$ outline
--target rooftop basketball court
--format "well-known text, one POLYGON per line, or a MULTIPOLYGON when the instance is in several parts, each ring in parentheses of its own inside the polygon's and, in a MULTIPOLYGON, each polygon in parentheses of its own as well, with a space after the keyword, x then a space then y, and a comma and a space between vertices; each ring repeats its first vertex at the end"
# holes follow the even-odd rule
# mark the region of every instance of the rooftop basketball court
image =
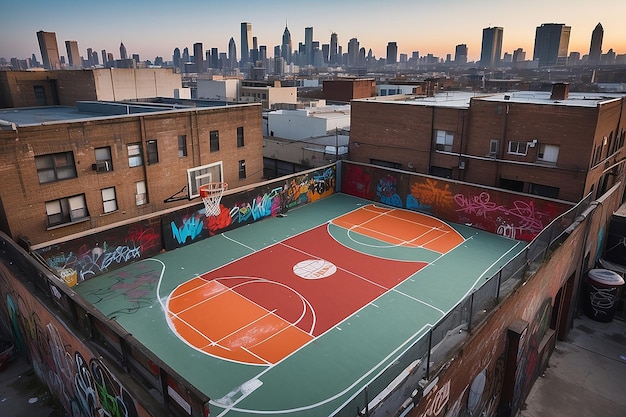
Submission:
MULTIPOLYGON (((356 411, 345 407, 471 292, 526 247, 526 243, 456 224, 448 224, 428 215, 387 206, 343 194, 335 195, 290 211, 287 217, 275 217, 223 233, 202 241, 137 262, 78 285, 74 289, 104 314, 116 321, 178 373, 210 398, 211 416, 243 416, 262 415, 321 416, 337 414, 354 415, 356 411)), ((374 395, 385 387, 376 387, 374 395)))

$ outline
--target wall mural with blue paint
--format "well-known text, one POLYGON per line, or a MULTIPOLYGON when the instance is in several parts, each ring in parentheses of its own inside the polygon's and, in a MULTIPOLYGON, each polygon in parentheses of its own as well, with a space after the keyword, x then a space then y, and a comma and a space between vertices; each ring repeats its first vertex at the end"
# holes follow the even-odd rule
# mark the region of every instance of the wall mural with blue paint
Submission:
POLYGON ((73 286, 81 282, 140 259, 151 256, 162 250, 161 227, 159 219, 155 218, 107 230, 103 232, 91 234, 83 237, 48 246, 35 251, 57 275, 63 279, 69 286, 73 286))
POLYGON ((266 184, 260 187, 224 196, 220 204, 220 215, 206 217, 204 205, 200 205, 172 213, 162 218, 163 234, 165 249, 170 250, 187 245, 206 238, 235 228, 277 215, 292 208, 307 204, 335 193, 336 175, 335 165, 300 175, 292 176, 282 180, 266 184))
POLYGON ((256 188, 224 196, 220 205, 220 215, 206 217, 203 203, 161 216, 115 228, 42 248, 35 251, 58 276, 71 286, 141 259, 155 255, 163 249, 170 250, 187 245, 217 234, 270 217, 274 217, 283 211, 309 203, 328 196, 335 192, 336 178, 336 166, 332 165, 298 175, 294 175, 256 188))
POLYGON ((451 222, 470 225, 475 228, 487 231, 518 240, 530 241, 554 219, 569 209, 571 205, 527 195, 519 194, 431 177, 388 170, 383 168, 346 162, 342 163, 342 192, 392 206, 426 213, 451 222))

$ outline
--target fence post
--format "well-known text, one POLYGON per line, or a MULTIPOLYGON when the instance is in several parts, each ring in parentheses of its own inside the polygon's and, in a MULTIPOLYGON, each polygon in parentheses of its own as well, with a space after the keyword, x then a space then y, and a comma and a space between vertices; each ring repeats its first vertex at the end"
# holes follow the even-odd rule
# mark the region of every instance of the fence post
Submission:
POLYGON ((471 333, 472 327, 473 310, 474 296, 475 292, 474 290, 471 294, 470 301, 470 313, 468 323, 468 333, 471 333))
POLYGON ((426 369, 426 377, 428 381, 430 378, 430 360, 432 344, 432 327, 429 331, 428 346, 427 360, 426 369))

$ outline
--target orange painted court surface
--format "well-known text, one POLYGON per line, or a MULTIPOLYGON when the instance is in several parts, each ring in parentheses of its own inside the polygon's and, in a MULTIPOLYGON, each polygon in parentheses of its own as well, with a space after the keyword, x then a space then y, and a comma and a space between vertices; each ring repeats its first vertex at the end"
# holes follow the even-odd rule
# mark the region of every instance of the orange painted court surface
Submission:
MULTIPOLYGON (((399 262, 365 254, 342 245, 329 233, 328 225, 322 225, 183 283, 172 292, 168 300, 168 315, 172 328, 187 344, 204 353, 230 361, 260 365, 275 364, 347 318, 427 265, 421 261, 399 262)), ((422 248, 441 253, 447 252, 463 242, 463 237, 451 227, 433 218, 417 213, 369 205, 333 219, 331 223, 344 229, 346 234, 359 234, 396 247, 422 248)))

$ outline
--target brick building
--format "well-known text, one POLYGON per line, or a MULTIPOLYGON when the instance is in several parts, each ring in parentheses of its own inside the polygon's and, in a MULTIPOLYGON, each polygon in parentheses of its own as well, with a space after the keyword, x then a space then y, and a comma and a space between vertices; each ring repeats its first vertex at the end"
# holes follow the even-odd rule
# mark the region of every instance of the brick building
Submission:
POLYGON ((349 102, 351 100, 377 96, 376 81, 372 78, 339 78, 332 80, 323 80, 323 98, 329 101, 349 102))
POLYGON ((173 103, 127 103, 80 102, 77 107, 54 106, 0 111, 0 174, 3 179, 0 185, 0 229, 16 240, 20 239, 35 244, 127 221, 155 212, 166 210, 198 200, 198 181, 226 181, 231 189, 258 182, 263 174, 261 104, 248 104, 217 107, 189 107, 173 103))
POLYGON ((44 71, 0 71, 0 108, 9 107, 26 107, 60 105, 69 106, 74 106, 77 101, 84 100, 116 100, 143 99, 153 97, 190 98, 190 91, 182 89, 182 82, 180 74, 176 74, 172 69, 150 68, 141 69, 127 68, 99 68, 101 69, 44 71))
POLYGON ((406 97, 397 101, 382 98, 352 101, 350 160, 422 173, 570 201, 579 201, 591 191, 598 197, 623 177, 624 142, 626 135, 626 96, 602 94, 568 94, 567 84, 555 84, 552 92, 523 92, 478 96, 466 93, 449 93, 428 97, 406 97))

